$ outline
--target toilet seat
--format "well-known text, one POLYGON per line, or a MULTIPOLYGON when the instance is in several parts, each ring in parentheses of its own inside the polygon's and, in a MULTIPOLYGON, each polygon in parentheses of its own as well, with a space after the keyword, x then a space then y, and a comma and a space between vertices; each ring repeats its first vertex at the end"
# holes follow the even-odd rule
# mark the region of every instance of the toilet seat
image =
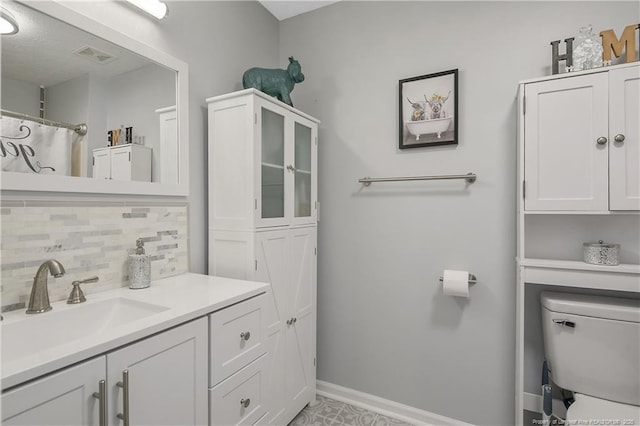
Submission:
POLYGON ((620 403, 593 397, 584 394, 574 393, 575 402, 567 409, 566 424, 585 425, 640 425, 640 406, 620 403))

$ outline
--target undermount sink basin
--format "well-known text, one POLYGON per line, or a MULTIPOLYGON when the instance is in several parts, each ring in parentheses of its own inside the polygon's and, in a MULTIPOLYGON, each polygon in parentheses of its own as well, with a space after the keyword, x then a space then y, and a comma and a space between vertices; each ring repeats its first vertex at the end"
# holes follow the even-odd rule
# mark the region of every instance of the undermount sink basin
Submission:
POLYGON ((36 354, 41 351, 104 332, 109 329, 165 311, 167 307, 119 297, 104 300, 90 301, 76 305, 68 305, 61 303, 51 311, 39 314, 29 315, 25 314, 18 319, 12 320, 6 318, 1 327, 2 358, 3 362, 10 362, 20 357, 36 354))

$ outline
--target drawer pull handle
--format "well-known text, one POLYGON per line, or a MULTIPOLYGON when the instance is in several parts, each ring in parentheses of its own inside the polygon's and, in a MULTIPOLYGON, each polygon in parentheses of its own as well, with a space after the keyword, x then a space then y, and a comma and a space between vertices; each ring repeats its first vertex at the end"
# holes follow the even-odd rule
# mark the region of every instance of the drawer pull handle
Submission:
POLYGON ((247 399, 242 398, 244 399, 241 399, 240 403, 243 408, 248 408, 250 404, 250 398, 245 398, 247 399))
POLYGON ((608 141, 606 137, 600 136, 602 137, 597 138, 597 144, 603 146, 601 145, 605 145, 608 141))
POLYGON ((614 137, 614 141, 617 142, 621 143, 624 142, 625 138, 626 137, 622 134, 618 134, 614 137))
POLYGON ((99 391, 93 393, 93 397, 99 399, 99 426, 107 426, 107 422, 106 399, 106 384, 105 380, 99 380, 99 391))
POLYGON ((248 331, 244 332, 243 331, 240 335, 240 338, 244 340, 244 341, 248 341, 250 338, 250 332, 248 331))
POLYGON ((128 370, 123 370, 123 380, 116 383, 116 386, 123 388, 123 413, 117 413, 116 416, 119 419, 123 421, 123 426, 129 426, 129 374, 128 370))

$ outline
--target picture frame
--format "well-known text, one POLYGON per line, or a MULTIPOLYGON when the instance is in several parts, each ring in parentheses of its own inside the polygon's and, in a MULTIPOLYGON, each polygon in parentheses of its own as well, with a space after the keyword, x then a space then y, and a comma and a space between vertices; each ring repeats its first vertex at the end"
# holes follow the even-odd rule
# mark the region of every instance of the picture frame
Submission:
POLYGON ((399 149, 404 149, 458 144, 458 69, 445 71, 399 80, 399 149))

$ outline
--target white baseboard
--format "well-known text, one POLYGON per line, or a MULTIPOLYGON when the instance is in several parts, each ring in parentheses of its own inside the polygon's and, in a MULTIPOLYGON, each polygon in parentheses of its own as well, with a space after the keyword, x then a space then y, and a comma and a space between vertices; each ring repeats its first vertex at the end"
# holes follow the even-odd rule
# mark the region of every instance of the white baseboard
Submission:
POLYGON ((431 426, 474 426, 471 424, 422 410, 390 400, 323 381, 316 380, 317 393, 323 396, 343 402, 369 410, 410 423, 418 425, 431 426))

